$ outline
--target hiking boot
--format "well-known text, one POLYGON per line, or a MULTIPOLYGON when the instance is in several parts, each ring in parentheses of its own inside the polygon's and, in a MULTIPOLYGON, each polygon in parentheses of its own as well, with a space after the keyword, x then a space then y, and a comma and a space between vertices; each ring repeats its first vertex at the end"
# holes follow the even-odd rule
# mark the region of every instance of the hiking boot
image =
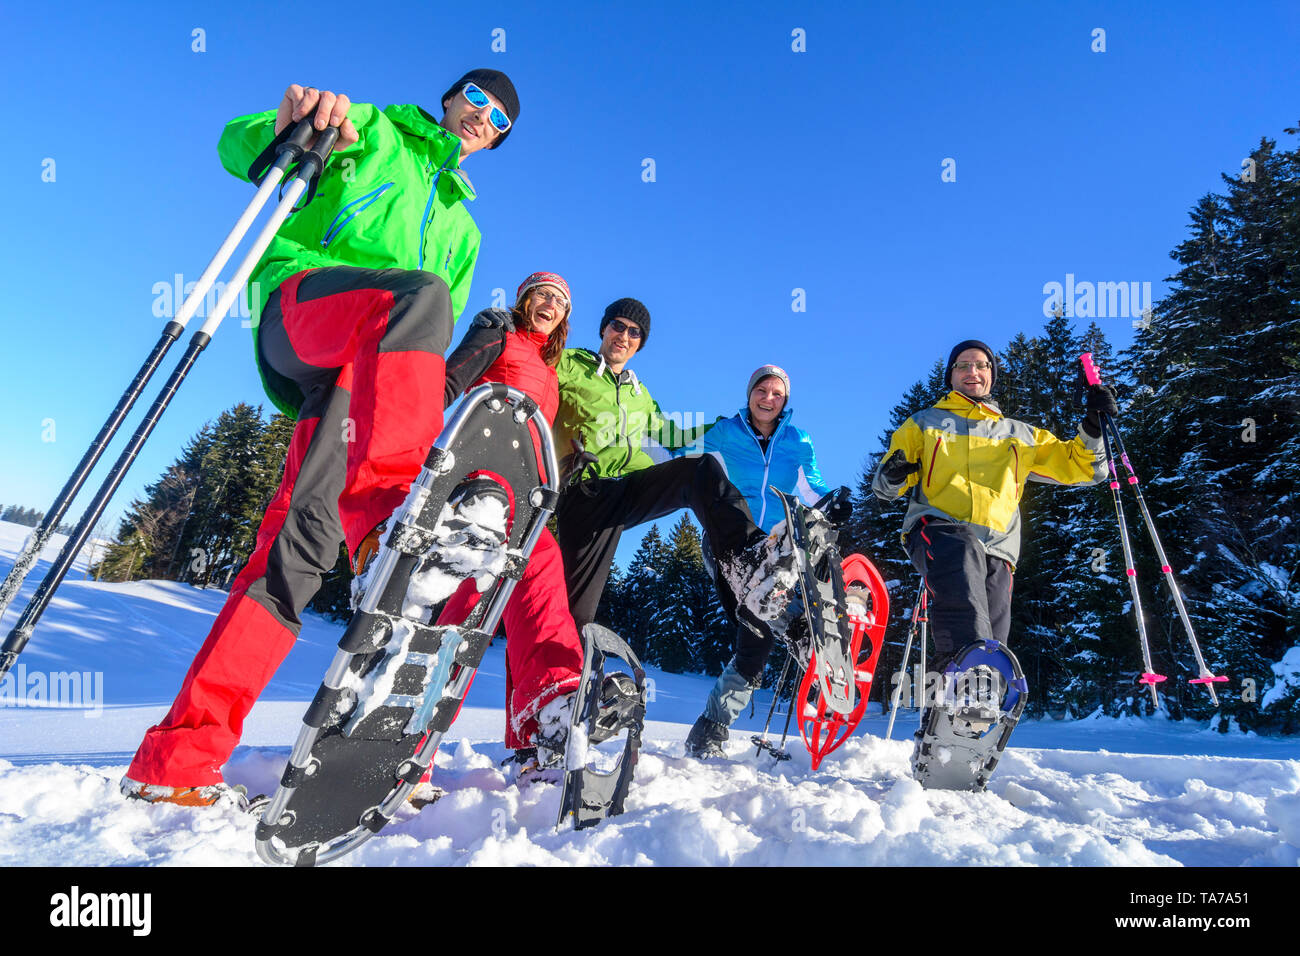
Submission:
POLYGON ((136 800, 151 804, 164 803, 188 807, 233 806, 241 810, 247 810, 249 806, 246 788, 241 785, 233 787, 223 782, 197 787, 173 787, 147 784, 124 776, 120 782, 120 792, 129 800, 136 800))
POLYGON ((563 754, 548 750, 545 764, 539 754, 542 748, 526 748, 516 752, 512 762, 516 763, 515 782, 521 788, 537 783, 555 784, 561 782, 564 775, 563 754))
MULTIPOLYGON (((767 534, 753 541, 742 551, 724 564, 724 576, 733 589, 739 607, 748 608, 756 618, 762 621, 774 621, 781 616, 797 593, 801 559, 786 521, 781 521, 767 534)), ((810 568, 817 570, 836 542, 837 533, 826 517, 815 508, 802 511, 804 523, 804 540, 807 546, 806 559, 810 568)))
POLYGON ((723 575, 735 595, 738 607, 749 611, 759 621, 773 621, 784 612, 796 590, 798 566, 792 538, 785 532, 784 521, 769 534, 757 539, 730 559, 722 561, 723 575))
POLYGON ((352 558, 353 575, 349 587, 349 605, 353 611, 357 610, 360 604, 379 550, 387 530, 387 520, 374 527, 361 542, 352 558))
POLYGON ((573 708, 577 694, 570 693, 555 697, 543 707, 537 716, 537 729, 532 736, 532 742, 535 746, 537 769, 544 771, 563 771, 573 708))
POLYGON ((383 534, 387 529, 387 520, 375 526, 360 543, 353 557, 352 563, 354 575, 360 577, 365 575, 378 552, 383 534))
POLYGON ((727 754, 724 745, 729 738, 729 730, 727 726, 709 719, 701 714, 692 727, 685 742, 686 754, 697 759, 725 758, 727 754))
POLYGON ((445 795, 446 791, 426 780, 418 783, 407 798, 408 804, 417 809, 422 809, 432 804, 445 795))

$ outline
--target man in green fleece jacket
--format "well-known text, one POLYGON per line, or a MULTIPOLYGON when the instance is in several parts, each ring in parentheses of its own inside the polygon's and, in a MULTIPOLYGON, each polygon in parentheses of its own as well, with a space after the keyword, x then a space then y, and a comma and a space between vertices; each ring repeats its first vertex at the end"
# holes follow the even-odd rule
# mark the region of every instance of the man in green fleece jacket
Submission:
POLYGON ((724 609, 767 634, 790 595, 773 590, 772 564, 780 543, 768 539, 755 524, 745 498, 728 479, 723 467, 713 455, 669 458, 667 450, 684 448, 696 442, 713 423, 683 430, 663 411, 626 363, 649 341, 650 312, 635 298, 621 298, 608 306, 600 322, 601 350, 567 349, 559 365, 560 409, 555 421, 556 447, 563 453, 576 438, 594 459, 586 479, 568 488, 558 502, 556 520, 572 615, 579 628, 593 621, 623 529, 690 508, 706 533, 716 560, 715 584, 724 609), (653 455, 663 449, 659 464, 653 455))
POLYGON ((147 733, 122 783, 129 797, 205 806, 229 794, 220 772, 240 737, 244 718, 298 636, 301 614, 345 542, 351 556, 402 501, 443 424, 444 358, 454 323, 465 306, 481 235, 462 204, 476 196, 459 164, 473 152, 499 147, 519 113, 519 99, 508 76, 483 68, 464 75, 443 94, 441 121, 414 105, 375 108, 326 91, 291 84, 277 109, 238 118, 225 127, 218 149, 224 167, 240 178, 275 133, 315 111, 314 127, 339 126, 339 141, 312 203, 288 218, 253 273, 255 355, 267 392, 280 409, 298 420, 287 455, 284 478, 262 521, 253 553, 198 654, 169 713, 147 733))

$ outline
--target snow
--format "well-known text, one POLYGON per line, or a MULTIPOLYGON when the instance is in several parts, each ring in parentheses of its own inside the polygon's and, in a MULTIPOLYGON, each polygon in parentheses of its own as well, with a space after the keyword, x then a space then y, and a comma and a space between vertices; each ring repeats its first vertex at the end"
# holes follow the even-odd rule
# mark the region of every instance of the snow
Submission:
MULTIPOLYGON (((648 670, 652 688, 644 745, 625 814, 585 831, 555 830, 560 787, 542 782, 520 788, 502 767, 505 683, 504 646, 490 646, 466 704, 436 757, 433 782, 448 792, 423 811, 402 807, 395 823, 335 865, 1141 865, 1300 865, 1300 767, 1295 739, 1216 733, 1197 723, 1140 718, 1022 721, 985 794, 925 791, 911 777, 908 762, 915 712, 901 712, 895 740, 883 740, 886 718, 875 703, 858 732, 814 770, 798 737, 788 742, 789 762, 756 756, 748 735, 761 727, 770 698, 764 690, 733 731, 727 759, 703 763, 684 757, 683 740, 706 698, 713 678, 648 670)), ((161 717, 225 595, 164 581, 111 585, 70 579, 59 592, 20 661, 29 674, 69 669, 103 675, 99 706, 34 707, 17 690, 0 708, 0 865, 256 865, 253 818, 232 808, 193 809, 125 802, 116 785, 145 729, 161 717)), ((302 637, 245 723, 243 743, 225 769, 226 778, 256 793, 273 791, 307 704, 334 653, 341 625, 307 614, 302 637)), ((0 524, 0 572, 22 542, 0 524)))
POLYGON ((1272 704, 1283 699, 1292 688, 1300 686, 1300 644, 1290 648, 1279 662, 1272 665, 1275 680, 1260 702, 1261 708, 1267 708, 1272 704))
POLYGON ((785 601, 795 588, 799 573, 797 562, 792 558, 793 540, 785 530, 786 521, 777 524, 762 543, 763 548, 758 568, 748 567, 744 560, 735 559, 722 563, 723 577, 737 595, 743 595, 743 605, 760 620, 769 620, 785 595, 785 601))
POLYGON ((483 546, 482 541, 505 538, 507 508, 496 499, 485 497, 478 500, 469 500, 456 516, 449 505, 443 505, 437 528, 445 529, 456 517, 465 524, 459 534, 448 536, 444 530, 438 563, 423 561, 418 571, 411 576, 405 597, 403 613, 408 616, 422 614, 429 624, 427 610, 450 596, 466 575, 473 574, 480 590, 485 589, 504 568, 507 556, 505 548, 483 546))

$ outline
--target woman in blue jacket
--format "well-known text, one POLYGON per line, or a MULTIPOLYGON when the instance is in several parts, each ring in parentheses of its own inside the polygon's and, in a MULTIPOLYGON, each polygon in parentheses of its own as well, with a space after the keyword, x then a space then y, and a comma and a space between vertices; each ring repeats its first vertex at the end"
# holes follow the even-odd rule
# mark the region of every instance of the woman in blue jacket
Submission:
MULTIPOLYGON (((747 389, 747 404, 736 416, 716 422, 704 436, 704 451, 720 460, 729 479, 744 494, 756 524, 766 533, 785 518, 779 498, 769 489, 773 485, 813 505, 830 490, 820 475, 809 433, 790 424, 791 412, 787 405, 791 385, 786 371, 775 365, 763 365, 751 375, 747 389)), ((693 726, 686 742, 687 754, 702 758, 726 755, 722 745, 728 738, 728 727, 750 701, 772 648, 772 640, 742 622, 737 627, 736 652, 710 693, 704 712, 693 726)))

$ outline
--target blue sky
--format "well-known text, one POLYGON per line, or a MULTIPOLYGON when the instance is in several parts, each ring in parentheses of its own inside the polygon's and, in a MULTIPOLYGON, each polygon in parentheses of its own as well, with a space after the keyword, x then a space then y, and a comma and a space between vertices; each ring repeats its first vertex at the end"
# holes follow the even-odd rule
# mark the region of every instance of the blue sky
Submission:
MULTIPOLYGON (((196 278, 252 191, 219 168, 214 145, 228 118, 274 106, 290 81, 345 91, 357 102, 435 104, 439 94, 466 69, 485 65, 508 71, 520 91, 522 114, 507 144, 466 161, 480 198, 469 207, 484 236, 468 314, 536 269, 561 272, 574 292, 573 345, 593 345, 604 304, 630 294, 651 308, 654 332, 633 366, 668 412, 734 414, 753 368, 772 361, 790 371, 795 422, 811 432, 827 480, 851 485, 901 392, 961 338, 980 337, 1000 348, 1016 333, 1041 328, 1047 282, 1150 282, 1158 299, 1193 202, 1237 170, 1251 146, 1298 120, 1300 7, 1293 3, 1009 3, 992 5, 598 4, 385 4, 368 12, 354 4, 319 2, 296 31, 257 3, 27 6, 6 14, 0 57, 9 129, 0 165, 8 190, 1 242, 5 374, 0 384, 0 503, 46 508, 160 330, 157 284, 196 278), (506 52, 492 52, 493 30, 504 30, 506 52), (956 182, 943 182, 945 160, 955 161, 956 182), (655 182, 642 181, 646 158, 654 161, 655 182), (801 289, 807 311, 791 310, 801 289)), ((115 517, 175 456, 186 437, 238 400, 264 404, 246 330, 229 318, 179 394, 109 510, 115 517)), ((1130 316, 1097 318, 1117 347, 1131 341, 1130 316)))

